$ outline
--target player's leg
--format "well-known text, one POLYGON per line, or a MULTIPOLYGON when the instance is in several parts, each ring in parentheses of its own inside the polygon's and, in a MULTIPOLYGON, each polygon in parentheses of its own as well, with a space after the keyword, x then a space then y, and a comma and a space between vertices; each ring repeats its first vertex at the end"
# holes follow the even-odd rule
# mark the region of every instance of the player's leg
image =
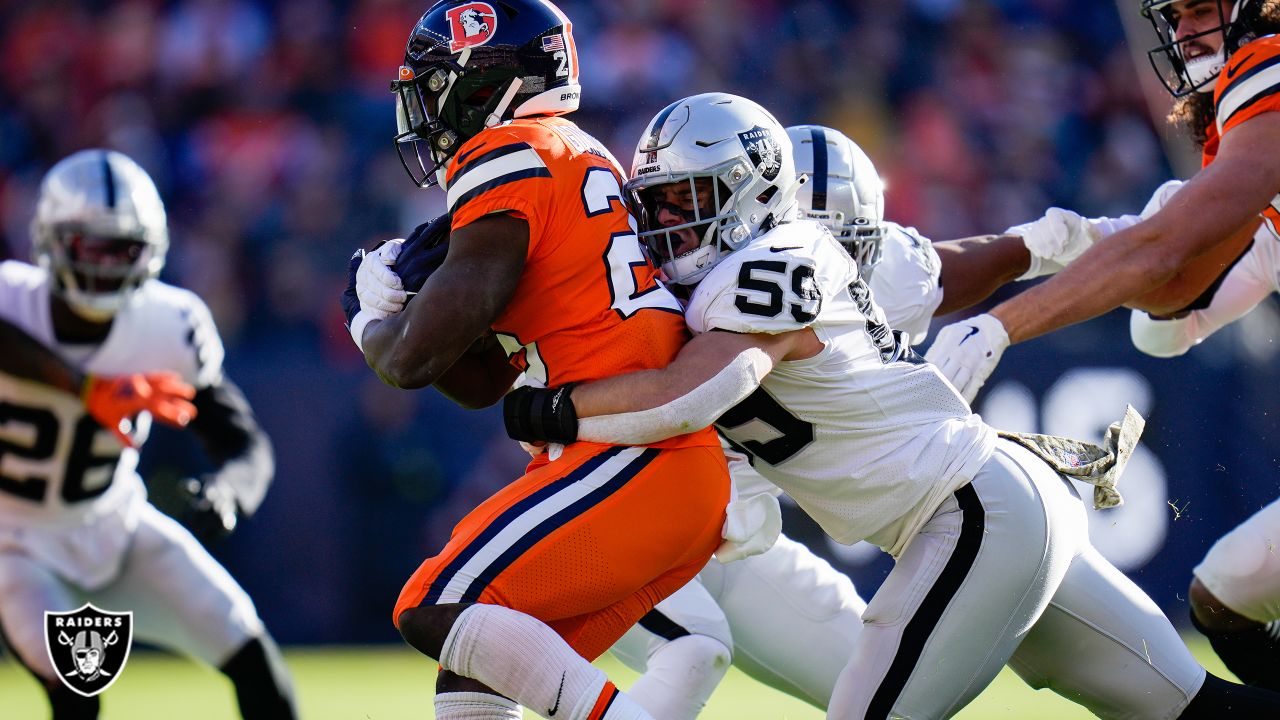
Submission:
POLYGON ((991 682, 1044 610, 1088 532, 1085 510, 1063 479, 1027 451, 1002 441, 972 482, 955 491, 918 532, 868 606, 851 661, 842 669, 827 717, 840 719, 900 717, 948 718, 975 697, 991 682))
POLYGON ((654 607, 610 649, 627 666, 643 674, 627 693, 654 717, 666 720, 691 720, 698 715, 727 671, 732 659, 732 640, 729 625, 721 608, 696 579, 681 588, 654 607))
POLYGON ((234 685, 241 714, 247 720, 297 717, 291 678, 280 652, 263 625, 250 598, 224 568, 180 525, 149 505, 142 510, 134 540, 119 577, 107 587, 92 593, 93 600, 114 609, 135 611, 135 636, 184 653, 222 670, 234 685))
POLYGON ((851 656, 854 643, 862 628, 862 614, 866 606, 849 579, 802 544, 783 536, 765 553, 727 564, 712 560, 699 576, 724 611, 734 636, 734 665, 759 681, 826 710, 840 672, 851 656))
POLYGON ((597 657, 655 604, 693 578, 717 544, 729 487, 722 453, 715 449, 598 448, 579 443, 554 462, 545 463, 482 504, 459 524, 443 553, 425 562, 405 586, 393 617, 408 643, 438 661, 446 671, 439 692, 458 691, 453 676, 475 680, 481 693, 488 687, 548 717, 645 717, 642 711, 584 659, 597 657))
POLYGON ((65 612, 77 609, 81 602, 72 589, 46 568, 24 553, 0 550, 0 635, 17 660, 39 681, 48 695, 54 720, 91 720, 98 717, 100 704, 97 696, 86 698, 72 691, 59 679, 46 650, 44 635, 44 611, 65 612))
POLYGON ((1234 684, 1206 675, 1185 646, 1175 629, 1143 591, 1090 547, 1076 558, 1049 606, 1008 664, 1031 686, 1051 689, 1103 718, 1176 718, 1195 720, 1228 716, 1251 717, 1280 717, 1280 694, 1234 684))
POLYGON ((1269 504, 1215 543, 1199 566, 1195 568, 1189 595, 1193 624, 1206 636, 1225 665, 1245 683, 1280 691, 1280 561, 1276 549, 1280 542, 1280 499, 1269 504))

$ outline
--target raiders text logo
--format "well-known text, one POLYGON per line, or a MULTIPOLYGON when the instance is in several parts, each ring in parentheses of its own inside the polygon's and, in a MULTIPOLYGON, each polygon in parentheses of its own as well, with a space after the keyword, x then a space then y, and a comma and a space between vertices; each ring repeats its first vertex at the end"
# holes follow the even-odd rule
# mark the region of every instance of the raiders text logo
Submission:
POLYGON ((446 14, 450 27, 451 38, 450 51, 455 53, 467 48, 483 45, 489 41, 496 31, 497 12, 488 2, 472 2, 450 9, 446 14))
POLYGON ((132 642, 133 612, 116 613, 100 610, 89 603, 76 610, 69 612, 45 612, 45 639, 48 655, 62 682, 73 691, 85 697, 92 697, 104 691, 115 682, 127 662, 132 642))
POLYGON ((771 181, 776 179, 781 169, 782 161, 781 148, 769 130, 758 125, 738 135, 752 163, 761 170, 764 179, 771 181))

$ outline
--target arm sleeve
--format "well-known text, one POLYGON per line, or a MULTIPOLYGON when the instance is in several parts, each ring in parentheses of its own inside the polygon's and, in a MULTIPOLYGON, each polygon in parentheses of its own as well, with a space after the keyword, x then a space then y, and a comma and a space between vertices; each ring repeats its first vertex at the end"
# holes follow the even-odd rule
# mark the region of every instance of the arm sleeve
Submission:
POLYGON ((750 348, 740 353, 715 375, 687 393, 659 407, 627 413, 580 418, 578 436, 580 440, 613 444, 642 445, 693 432, 709 426, 726 411, 753 392, 773 365, 764 350, 750 348))
POLYGON ((226 484, 234 492, 240 511, 247 516, 252 515, 260 505, 273 478, 275 469, 274 453, 270 440, 258 423, 246 398, 237 386, 224 376, 216 384, 200 389, 194 400, 198 414, 188 427, 196 434, 216 468, 212 482, 226 484))
POLYGON ((1132 342, 1141 352, 1158 357, 1173 357, 1183 354, 1221 328, 1245 315, 1274 290, 1274 286, 1258 275, 1257 252, 1251 253, 1230 271, 1206 308, 1192 311, 1183 318, 1158 320, 1139 310, 1132 311, 1130 327, 1132 342))

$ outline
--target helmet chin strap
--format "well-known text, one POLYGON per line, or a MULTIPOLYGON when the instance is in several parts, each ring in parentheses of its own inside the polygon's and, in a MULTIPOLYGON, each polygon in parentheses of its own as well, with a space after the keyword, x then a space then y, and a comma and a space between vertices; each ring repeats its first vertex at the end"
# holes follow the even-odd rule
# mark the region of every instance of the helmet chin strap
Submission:
POLYGON ((486 127, 494 127, 502 122, 502 117, 517 93, 523 85, 523 80, 519 78, 513 78, 502 98, 491 114, 487 116, 484 123, 486 127))

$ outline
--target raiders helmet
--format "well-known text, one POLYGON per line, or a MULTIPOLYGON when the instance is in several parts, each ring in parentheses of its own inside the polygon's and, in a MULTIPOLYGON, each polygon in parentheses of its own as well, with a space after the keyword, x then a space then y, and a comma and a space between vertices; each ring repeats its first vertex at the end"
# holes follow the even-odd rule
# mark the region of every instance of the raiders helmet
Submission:
POLYGON ((569 19, 548 0, 444 0, 435 4, 421 17, 409 37, 403 65, 390 87, 397 97, 397 133, 394 140, 405 169, 418 187, 443 185, 448 162, 460 145, 486 128, 514 118, 564 114, 576 110, 579 103, 578 60, 569 19))
POLYGON ((53 288, 77 314, 94 321, 107 321, 126 305, 131 295, 147 280, 160 274, 169 244, 165 209, 156 187, 146 172, 128 156, 111 150, 95 149, 77 152, 56 164, 43 178, 31 228, 34 260, 50 273, 53 288))
POLYGON ((1177 39, 1177 21, 1170 10, 1177 0, 1140 0, 1140 11, 1152 24, 1161 44, 1147 52, 1152 66, 1169 92, 1176 98, 1195 92, 1213 92, 1218 75, 1233 52, 1256 36, 1252 28, 1260 13, 1263 0, 1236 0, 1229 12, 1222 6, 1227 0, 1215 3, 1219 21, 1217 25, 1201 32, 1177 39), (1222 43, 1216 54, 1184 60, 1184 46, 1213 34, 1221 34, 1222 43))
POLYGON ((636 149, 626 193, 639 222, 640 236, 660 263, 667 280, 689 285, 698 282, 724 255, 794 215, 795 196, 799 186, 787 132, 769 112, 751 100, 724 93, 707 93, 679 100, 664 108, 648 125, 636 149))
POLYGON ((883 184, 871 160, 860 147, 844 134, 834 129, 815 125, 802 125, 786 128, 793 146, 797 173, 809 175, 809 181, 800 188, 797 199, 801 214, 825 225, 858 263, 864 278, 880 260, 882 250, 884 203, 883 184))

